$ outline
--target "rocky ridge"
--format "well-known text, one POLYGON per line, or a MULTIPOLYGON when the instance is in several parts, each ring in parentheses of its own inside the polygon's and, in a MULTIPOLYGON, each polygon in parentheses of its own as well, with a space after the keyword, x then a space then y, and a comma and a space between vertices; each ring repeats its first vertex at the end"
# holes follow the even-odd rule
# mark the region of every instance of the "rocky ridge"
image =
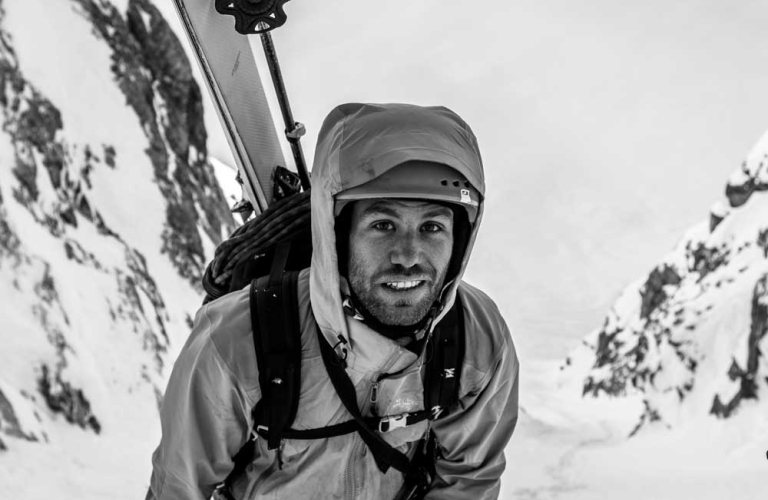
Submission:
POLYGON ((768 400, 768 362, 765 357, 768 327, 768 166, 768 137, 766 133, 728 181, 724 200, 715 204, 708 219, 689 231, 674 250, 645 278, 627 288, 608 313, 602 327, 584 340, 583 345, 561 368, 565 373, 573 369, 573 359, 585 356, 591 361, 583 385, 584 397, 639 397, 643 401, 632 435, 651 423, 675 427, 694 415, 709 414, 718 418, 728 419, 744 405, 766 404, 768 400))

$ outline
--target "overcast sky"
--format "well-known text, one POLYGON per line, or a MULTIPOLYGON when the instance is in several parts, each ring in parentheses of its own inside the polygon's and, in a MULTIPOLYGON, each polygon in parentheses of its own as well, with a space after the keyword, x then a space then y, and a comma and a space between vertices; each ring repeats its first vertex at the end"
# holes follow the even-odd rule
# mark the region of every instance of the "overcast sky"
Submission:
MULTIPOLYGON (((483 151, 488 185, 486 216, 467 279, 487 289, 494 296, 511 325, 523 356, 559 357, 599 323, 614 298, 627 283, 648 272, 690 225, 708 217, 709 207, 722 196, 726 180, 768 125, 768 3, 757 1, 696 0, 639 2, 544 0, 482 0, 473 2, 338 0, 332 2, 294 0, 287 4, 288 23, 273 34, 296 118, 308 126, 304 146, 310 162, 319 125, 331 107, 346 101, 405 102, 449 106, 473 126, 483 151)), ((218 123, 212 111, 207 116, 213 154, 226 157, 226 144, 217 133, 218 123)))

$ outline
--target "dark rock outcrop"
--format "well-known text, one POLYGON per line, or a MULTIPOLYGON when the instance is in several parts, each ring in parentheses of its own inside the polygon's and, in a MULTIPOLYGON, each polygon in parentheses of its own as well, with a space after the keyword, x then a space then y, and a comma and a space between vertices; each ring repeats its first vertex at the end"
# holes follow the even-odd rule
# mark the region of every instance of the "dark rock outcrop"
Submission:
POLYGON ((650 274, 640 292, 642 300, 642 305, 640 315, 643 319, 648 319, 651 313, 666 300, 667 296, 663 288, 667 285, 677 285, 681 282, 681 278, 674 268, 664 263, 663 267, 656 267, 650 274))
POLYGON ((720 214, 712 213, 710 215, 710 224, 709 226, 710 232, 714 231, 720 224, 724 219, 724 216, 720 214))
MULTIPOLYGON (((24 432, 12 406, 3 392, 0 389, 0 432, 9 436, 22 439, 29 441, 37 441, 37 439, 34 435, 24 432)), ((3 446, 0 446, 0 450, 3 450, 3 446)))
POLYGON ((726 247, 718 248, 707 247, 704 243, 700 242, 695 246, 687 248, 688 259, 691 264, 689 271, 698 272, 700 281, 710 273, 716 270, 722 266, 728 264, 730 256, 730 249, 726 247))
POLYGON ((735 185, 729 183, 726 187, 725 194, 729 201, 731 207, 736 208, 744 205, 748 201, 755 189, 755 184, 753 179, 749 179, 741 184, 735 185))
MULTIPOLYGON (((595 350, 596 360, 593 368, 599 368, 616 364, 622 357, 621 349, 623 342, 618 338, 623 330, 617 329, 610 331, 606 330, 607 325, 598 333, 598 342, 595 350)), ((582 395, 589 394, 596 397, 601 392, 613 396, 617 396, 625 393, 626 387, 626 383, 629 373, 627 367, 617 370, 612 370, 609 377, 600 379, 590 376, 584 382, 582 395)))
POLYGON ((762 174, 768 164, 768 155, 765 155, 757 164, 753 163, 751 165, 745 161, 741 166, 741 172, 743 175, 743 181, 736 183, 729 182, 726 187, 725 193, 731 206, 735 208, 742 206, 748 201, 754 192, 768 190, 768 183, 765 182, 765 176, 762 174))
POLYGON ((759 231, 756 243, 759 247, 763 249, 764 257, 768 258, 768 228, 759 231))
POLYGON ((10 226, 7 219, 7 214, 3 206, 1 195, 0 197, 0 268, 2 267, 3 261, 13 259, 17 265, 20 258, 19 251, 20 242, 17 235, 13 231, 10 226))
POLYGON ((739 389, 730 399, 727 403, 723 403, 719 395, 715 395, 710 413, 722 418, 729 418, 744 399, 757 399, 758 382, 761 352, 758 345, 768 332, 768 273, 756 283, 753 293, 751 312, 751 325, 747 345, 747 358, 746 366, 742 367, 734 359, 727 374, 731 380, 739 382, 739 389))
POLYGON ((644 400, 644 409, 635 428, 630 432, 629 437, 635 436, 640 430, 644 426, 650 423, 654 422, 658 422, 663 421, 658 411, 653 408, 647 400, 644 400))
POLYGON ((60 373, 51 374, 48 366, 42 364, 40 377, 38 381, 39 391, 43 396, 48 406, 53 412, 62 414, 68 422, 75 424, 84 429, 91 429, 98 435, 102 429, 97 417, 93 414, 90 403, 84 394, 82 390, 75 388, 61 378, 60 373))
POLYGON ((163 359, 161 355, 166 352, 169 342, 167 327, 168 317, 164 301, 154 280, 148 272, 145 257, 135 250, 126 250, 126 259, 129 272, 117 271, 118 288, 121 298, 121 303, 113 305, 113 317, 132 323, 134 332, 142 336, 143 344, 145 350, 154 354, 155 365, 158 372, 163 366, 163 359), (151 310, 146 310, 139 295, 144 297, 151 310))
POLYGON ((63 127, 63 119, 58 108, 29 82, 20 71, 15 53, 7 37, 3 36, 0 40, 0 98, 3 131, 9 135, 14 150, 15 162, 11 169, 20 186, 13 189, 14 198, 30 212, 36 221, 48 229, 51 234, 58 237, 64 234, 63 224, 77 226, 77 213, 91 219, 97 215, 88 199, 83 184, 88 180, 72 175, 67 167, 69 163, 67 156, 68 147, 58 135, 63 127), (37 205, 39 195, 38 178, 40 174, 47 175, 58 196, 54 204, 43 209, 37 205))

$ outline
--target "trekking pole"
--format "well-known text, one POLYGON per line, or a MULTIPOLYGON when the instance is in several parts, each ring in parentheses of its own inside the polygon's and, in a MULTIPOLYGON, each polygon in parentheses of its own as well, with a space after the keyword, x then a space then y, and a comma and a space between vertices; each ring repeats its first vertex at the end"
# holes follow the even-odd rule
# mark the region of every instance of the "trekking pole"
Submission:
POLYGON ((303 189, 308 190, 310 186, 310 181, 300 141, 301 136, 305 135, 306 129, 302 123, 294 121, 281 71, 277 57, 276 50, 269 31, 263 31, 260 36, 274 86, 276 91, 284 122, 286 127, 285 132, 286 137, 291 146, 292 152, 303 189))
POLYGON ((221 14, 227 14, 235 17, 235 28, 238 33, 246 35, 259 34, 262 44, 285 126, 285 135, 290 145, 301 184, 304 191, 310 188, 310 180, 300 141, 301 136, 305 135, 305 128, 303 124, 294 120, 273 41, 269 32, 285 23, 287 19, 283 6, 288 0, 215 0, 215 8, 221 14))

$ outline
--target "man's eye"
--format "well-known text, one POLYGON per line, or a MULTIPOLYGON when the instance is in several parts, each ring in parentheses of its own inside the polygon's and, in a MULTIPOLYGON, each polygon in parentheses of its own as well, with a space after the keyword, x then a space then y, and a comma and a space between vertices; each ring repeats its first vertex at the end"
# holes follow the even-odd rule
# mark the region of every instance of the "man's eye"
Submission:
POLYGON ((442 226, 436 223, 427 223, 422 226, 422 229, 426 232, 432 233, 436 233, 442 231, 442 226))
POLYGON ((376 230, 383 231, 388 231, 394 229, 394 227, 392 223, 387 221, 381 221, 373 224, 371 227, 376 230))

